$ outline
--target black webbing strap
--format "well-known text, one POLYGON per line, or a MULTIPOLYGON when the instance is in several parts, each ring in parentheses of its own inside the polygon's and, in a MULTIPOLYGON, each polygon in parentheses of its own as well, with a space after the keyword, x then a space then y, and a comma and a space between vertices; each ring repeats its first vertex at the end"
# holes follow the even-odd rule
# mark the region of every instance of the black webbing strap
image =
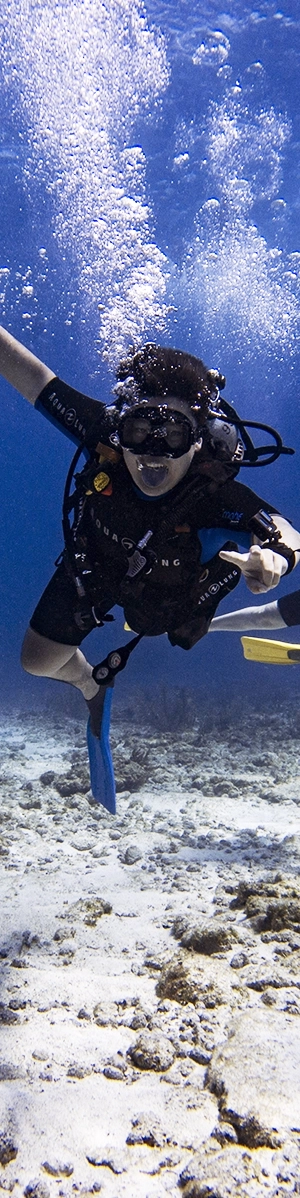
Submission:
POLYGON ((141 633, 135 636, 127 645, 120 647, 109 652, 105 659, 93 668, 92 675, 98 685, 109 685, 114 678, 116 674, 125 668, 128 659, 131 653, 145 634, 141 633))

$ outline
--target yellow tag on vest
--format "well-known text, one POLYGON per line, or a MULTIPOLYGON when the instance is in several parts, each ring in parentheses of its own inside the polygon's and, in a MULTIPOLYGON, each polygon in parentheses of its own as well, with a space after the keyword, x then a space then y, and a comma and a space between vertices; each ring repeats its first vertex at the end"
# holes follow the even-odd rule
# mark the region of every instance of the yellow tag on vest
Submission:
POLYGON ((93 481, 93 487, 98 493, 102 491, 107 487, 110 482, 109 476, 105 472, 101 472, 97 474, 93 481))

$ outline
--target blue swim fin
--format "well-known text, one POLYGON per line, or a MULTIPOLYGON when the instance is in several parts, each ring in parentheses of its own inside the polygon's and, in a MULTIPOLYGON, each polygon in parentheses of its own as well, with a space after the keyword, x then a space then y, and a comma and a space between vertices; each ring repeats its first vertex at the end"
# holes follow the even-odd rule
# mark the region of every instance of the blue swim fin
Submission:
POLYGON ((87 728, 87 740, 89 756, 91 783, 92 794, 96 802, 100 803, 112 814, 116 814, 116 793, 113 766, 109 742, 110 714, 113 690, 112 686, 99 689, 99 694, 92 700, 88 702, 90 713, 87 728))

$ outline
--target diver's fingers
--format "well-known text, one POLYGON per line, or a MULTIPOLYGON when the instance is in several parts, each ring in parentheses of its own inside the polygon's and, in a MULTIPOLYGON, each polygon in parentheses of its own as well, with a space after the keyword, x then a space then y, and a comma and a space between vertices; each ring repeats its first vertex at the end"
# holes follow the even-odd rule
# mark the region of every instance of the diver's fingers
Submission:
POLYGON ((249 553, 244 553, 242 554, 237 551, 230 551, 220 550, 219 555, 222 559, 238 566, 242 573, 245 573, 247 566, 249 562, 249 553))
POLYGON ((248 588, 253 594, 262 594, 268 592, 272 587, 277 585, 277 582, 265 582, 258 578, 250 575, 244 577, 248 588))
POLYGON ((260 593, 265 592, 277 586, 282 576, 286 573, 288 566, 286 559, 270 549, 260 549, 260 568, 255 575, 245 575, 245 579, 250 590, 254 593, 260 593))

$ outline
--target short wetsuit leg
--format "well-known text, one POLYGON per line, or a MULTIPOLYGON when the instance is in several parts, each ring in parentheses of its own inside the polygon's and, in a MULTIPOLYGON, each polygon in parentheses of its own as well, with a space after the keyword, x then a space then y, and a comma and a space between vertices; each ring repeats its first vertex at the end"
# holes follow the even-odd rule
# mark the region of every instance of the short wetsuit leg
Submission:
POLYGON ((278 600, 278 607, 283 620, 287 626, 291 626, 300 625, 300 590, 298 590, 289 594, 285 595, 278 600))
MULTIPOLYGON (((67 573, 64 564, 62 562, 58 567, 42 595, 30 621, 30 626, 35 632, 56 642, 66 645, 78 646, 89 633, 97 626, 97 622, 93 615, 92 610, 85 615, 84 628, 80 624, 80 602, 75 585, 67 573)), ((107 613, 116 601, 112 595, 109 599, 106 595, 103 607, 103 613, 107 613)), ((99 607, 101 603, 101 595, 99 595, 99 607)))
MULTIPOLYGON (((27 672, 69 683, 80 689, 86 700, 91 700, 99 690, 91 675, 93 668, 80 651, 78 647, 86 636, 97 626, 97 620, 87 606, 84 616, 84 626, 82 626, 80 603, 76 588, 62 561, 42 595, 30 621, 30 626, 26 633, 22 650, 22 665, 27 672)), ((115 599, 107 596, 101 605, 101 595, 99 595, 99 604, 104 615, 114 605, 115 599)))

